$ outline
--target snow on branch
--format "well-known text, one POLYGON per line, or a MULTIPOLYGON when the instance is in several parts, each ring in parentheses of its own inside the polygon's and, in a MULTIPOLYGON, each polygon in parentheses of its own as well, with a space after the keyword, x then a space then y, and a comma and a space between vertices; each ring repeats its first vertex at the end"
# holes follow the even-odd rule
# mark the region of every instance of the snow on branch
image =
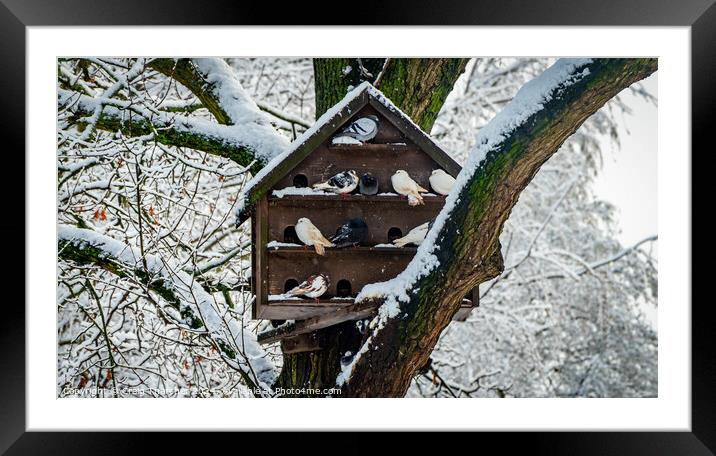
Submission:
POLYGON ((192 148, 228 158, 243 166, 248 166, 254 160, 264 163, 283 152, 289 142, 269 125, 251 124, 221 125, 209 120, 153 110, 131 101, 112 98, 91 97, 63 89, 58 89, 58 101, 60 109, 68 109, 77 118, 76 122, 81 125, 92 122, 99 128, 111 131, 120 131, 127 136, 140 136, 152 134, 154 139, 163 144, 192 148))
POLYGON ((409 300, 408 292, 412 289, 419 279, 426 276, 439 265, 435 252, 439 235, 454 209, 460 201, 459 196, 463 189, 483 164, 489 152, 497 150, 510 134, 527 121, 529 117, 540 111, 546 103, 566 87, 573 84, 589 74, 589 69, 578 70, 589 63, 592 59, 562 59, 538 77, 524 85, 509 104, 488 124, 477 133, 476 145, 460 173, 452 190, 446 199, 446 202, 416 254, 404 272, 389 281, 367 285, 361 291, 356 300, 358 302, 369 299, 386 298, 386 305, 395 306, 399 300, 404 302, 409 300))
MULTIPOLYGON (((306 128, 310 128, 310 123, 303 119, 274 107, 265 102, 253 100, 244 89, 240 83, 235 70, 222 58, 196 58, 194 59, 154 59, 149 66, 176 80, 189 89, 194 94, 201 104, 209 110, 220 123, 228 125, 254 123, 258 125, 269 125, 269 121, 263 112, 283 121, 306 128)), ((178 111, 196 110, 196 104, 185 103, 181 106, 175 106, 167 105, 165 110, 178 111)))
POLYGON ((261 127, 267 128, 274 135, 279 135, 271 126, 269 120, 243 88, 240 83, 233 68, 229 66, 223 58, 197 58, 190 60, 202 76, 206 84, 205 89, 211 93, 228 117, 228 123, 234 125, 250 125, 254 128, 261 127))
POLYGON ((262 110, 278 119, 282 120, 291 124, 295 124, 307 129, 311 127, 311 123, 303 118, 291 114, 274 107, 267 103, 262 101, 257 101, 257 106, 262 110))
POLYGON ((67 259, 85 263, 92 262, 119 275, 124 275, 126 270, 138 277, 144 284, 156 290, 162 298, 177 305, 180 316, 192 328, 206 331, 208 337, 217 347, 228 364, 240 371, 250 387, 256 387, 265 395, 271 395, 271 386, 276 379, 278 371, 259 344, 253 332, 245 331, 242 324, 231 316, 225 318, 217 310, 212 296, 189 274, 159 256, 149 254, 141 255, 139 250, 107 236, 88 229, 77 228, 69 225, 58 225, 58 240, 59 256, 67 259))
POLYGON ((627 247, 608 257, 589 263, 585 263, 582 267, 572 271, 556 271, 525 278, 516 282, 517 286, 541 281, 547 279, 555 279, 579 277, 588 273, 594 273, 595 270, 601 268, 617 261, 624 257, 629 255, 638 250, 640 246, 646 243, 658 241, 658 235, 652 235, 642 239, 631 246, 627 247))

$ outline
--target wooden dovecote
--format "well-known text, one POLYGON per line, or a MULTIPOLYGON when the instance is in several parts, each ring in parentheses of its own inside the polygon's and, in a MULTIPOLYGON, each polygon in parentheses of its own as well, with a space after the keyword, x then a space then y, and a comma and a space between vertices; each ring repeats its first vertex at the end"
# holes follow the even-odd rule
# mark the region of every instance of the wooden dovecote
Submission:
MULTIPOLYGON (((455 178, 461 167, 442 150, 415 124, 370 84, 363 83, 327 112, 285 152, 274 159, 247 184, 240 198, 236 224, 252 219, 252 286, 256 297, 253 307, 253 319, 296 320, 299 334, 347 320, 364 318, 374 311, 354 304, 353 299, 366 284, 389 280, 404 270, 417 251, 416 246, 396 247, 390 244, 393 239, 404 235, 417 226, 434 219, 444 204, 446 197, 432 193, 424 194, 424 205, 410 206, 405 198, 395 193, 390 178, 399 169, 405 170, 422 187, 428 190, 431 171, 440 167, 455 178), (322 257, 296 240, 295 225, 300 217, 307 217, 326 236, 332 235, 340 225, 352 218, 362 218, 368 226, 368 235, 360 245, 341 249, 328 247, 322 257), (335 174, 354 169, 359 176, 370 172, 378 181, 378 194, 371 196, 359 194, 358 189, 346 196, 311 190, 312 185, 325 181, 335 174), (370 115, 378 117, 378 131, 373 139, 366 143, 334 144, 334 137, 353 121, 370 115), (325 295, 318 300, 310 299, 284 298, 284 293, 310 276, 319 273, 328 274, 331 283, 325 295)), ((464 319, 477 302, 477 293, 475 289, 464 301, 457 318, 464 319)))

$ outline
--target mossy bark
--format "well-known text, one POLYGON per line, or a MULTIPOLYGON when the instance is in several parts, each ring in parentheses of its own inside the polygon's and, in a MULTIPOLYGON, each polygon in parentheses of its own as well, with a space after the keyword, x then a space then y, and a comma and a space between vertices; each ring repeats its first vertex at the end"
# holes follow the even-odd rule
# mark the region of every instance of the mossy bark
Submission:
POLYGON ((391 58, 387 62, 380 80, 376 82, 378 88, 397 106, 425 131, 429 133, 438 114, 458 77, 462 74, 469 59, 459 58, 391 58))
POLYGON ((342 99, 350 88, 358 85, 365 80, 375 85, 397 106, 425 131, 429 132, 438 114, 458 77, 462 74, 469 59, 459 58, 401 58, 379 59, 355 58, 322 58, 313 60, 316 98, 316 118, 342 99))
POLYGON ((350 86, 354 86, 361 81, 356 81, 354 77, 356 73, 351 65, 351 61, 356 59, 342 58, 313 58, 316 110, 316 119, 324 113, 330 108, 344 98, 350 86))
MULTIPOLYGON (((242 166, 247 166, 253 163, 250 171, 255 174, 267 163, 263 160, 258 160, 253 150, 248 147, 242 147, 226 143, 223 139, 200 133, 180 130, 157 122, 153 123, 139 115, 131 116, 124 116, 114 115, 109 112, 104 111, 95 125, 99 129, 112 132, 121 131, 123 135, 131 137, 144 136, 154 133, 154 138, 159 143, 171 146, 191 148, 229 159, 242 166)), ((82 118, 92 114, 78 106, 73 106, 73 113, 79 128, 84 128, 82 118)))

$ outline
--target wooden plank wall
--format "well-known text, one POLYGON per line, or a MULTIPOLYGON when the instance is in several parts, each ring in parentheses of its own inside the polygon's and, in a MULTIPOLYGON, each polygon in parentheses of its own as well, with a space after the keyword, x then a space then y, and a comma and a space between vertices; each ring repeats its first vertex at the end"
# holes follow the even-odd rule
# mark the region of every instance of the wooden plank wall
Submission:
MULTIPOLYGON (((360 175, 369 172, 379 180, 379 193, 394 192, 389 179, 397 169, 404 169, 422 186, 429 190, 429 177, 432 170, 441 167, 371 106, 367 104, 355 117, 376 114, 381 118, 379 132, 372 144, 358 145, 331 145, 331 138, 322 144, 276 184, 273 189, 258 202, 256 211, 254 263, 256 298, 254 318, 302 320, 330 315, 334 318, 353 318, 344 314, 354 307, 352 300, 328 299, 338 294, 337 285, 340 280, 350 281, 353 297, 367 284, 391 279, 404 270, 416 252, 416 248, 370 248, 376 245, 390 243, 388 231, 396 227, 404 235, 417 226, 435 218, 446 201, 443 196, 425 196, 425 205, 410 207, 406 199, 395 196, 364 196, 356 194, 345 196, 273 196, 272 191, 294 186, 294 176, 304 175, 309 186, 326 180, 336 173, 352 169, 360 175), (359 217, 365 220, 369 229, 369 236, 362 247, 341 250, 327 249, 325 257, 318 256, 312 249, 292 248, 265 249, 266 243, 273 241, 284 242, 284 231, 289 227, 293 227, 300 217, 308 217, 327 238, 333 235, 338 227, 349 219, 359 217), (269 301, 269 295, 278 295, 284 292, 286 281, 290 279, 300 282, 315 273, 329 274, 331 286, 319 304, 309 300, 295 300, 269 301)), ((460 317, 466 316, 469 311, 461 310, 460 317)))

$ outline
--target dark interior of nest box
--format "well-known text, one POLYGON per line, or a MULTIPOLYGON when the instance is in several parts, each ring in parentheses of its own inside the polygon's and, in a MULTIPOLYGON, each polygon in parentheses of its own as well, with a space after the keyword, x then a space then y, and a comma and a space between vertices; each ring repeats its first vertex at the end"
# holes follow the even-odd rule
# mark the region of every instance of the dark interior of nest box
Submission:
POLYGON ((370 106, 365 106, 352 119, 374 114, 380 118, 378 134, 371 142, 363 145, 332 144, 332 136, 317 148, 297 166, 279 180, 273 190, 289 187, 309 187, 319 182, 323 182, 339 172, 353 168, 359 175, 370 173, 378 179, 379 193, 393 192, 390 180, 391 175, 398 169, 404 169, 424 188, 429 189, 429 177, 431 172, 439 166, 431 157, 420 149, 388 120, 370 106))

